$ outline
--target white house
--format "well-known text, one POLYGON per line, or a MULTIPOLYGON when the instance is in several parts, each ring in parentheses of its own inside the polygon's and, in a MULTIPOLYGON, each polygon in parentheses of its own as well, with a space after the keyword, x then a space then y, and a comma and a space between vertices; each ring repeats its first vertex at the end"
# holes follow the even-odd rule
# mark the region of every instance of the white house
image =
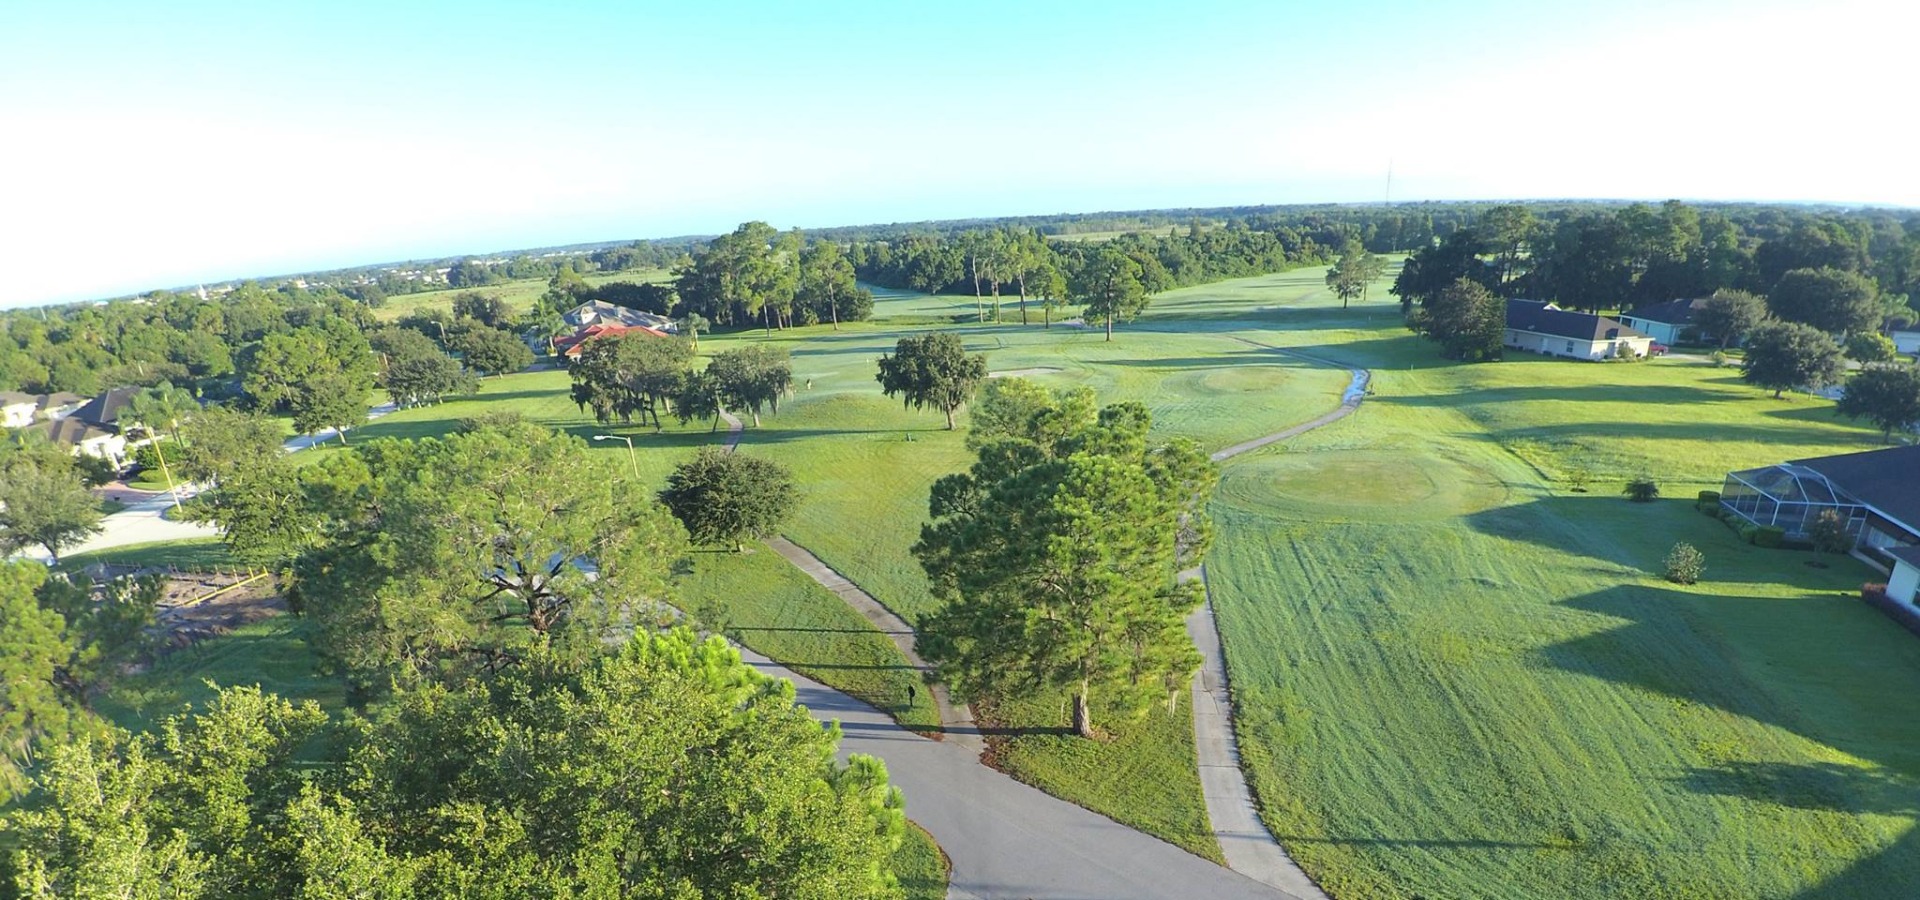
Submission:
POLYGON ((1705 337, 1693 323, 1696 312, 1707 303, 1705 298, 1672 300, 1664 303, 1641 307, 1622 314, 1618 319, 1622 324, 1647 335, 1657 342, 1669 345, 1680 343, 1684 340, 1698 340, 1705 337))
POLYGON ((1911 607, 1920 607, 1920 546, 1898 548, 1890 554, 1895 560, 1891 575, 1887 584, 1887 593, 1890 598, 1911 607))
POLYGON ((1900 354, 1912 356, 1920 356, 1920 330, 1895 330, 1891 335, 1897 350, 1900 354))
POLYGON ((24 428, 32 424, 39 409, 39 396, 13 392, 0 392, 0 427, 9 428, 24 428))
POLYGON ((37 395, 14 392, 0 392, 0 428, 27 428, 40 419, 59 419, 71 415, 86 402, 86 398, 64 392, 37 395))
POLYGON ((1613 319, 1592 314, 1564 310, 1551 303, 1523 300, 1508 300, 1504 346, 1541 354, 1587 360, 1645 357, 1651 353, 1652 338, 1613 319))

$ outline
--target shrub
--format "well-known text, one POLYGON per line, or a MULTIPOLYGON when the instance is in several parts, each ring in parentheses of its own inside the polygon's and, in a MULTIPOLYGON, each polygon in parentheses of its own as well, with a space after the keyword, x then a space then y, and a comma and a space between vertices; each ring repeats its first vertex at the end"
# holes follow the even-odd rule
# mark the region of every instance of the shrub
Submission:
POLYGON ((1665 576, 1667 580, 1680 584, 1695 584, 1704 572, 1705 564, 1704 555, 1691 544, 1684 542, 1677 542, 1671 548, 1665 560, 1665 576))
POLYGON ((1751 544, 1755 542, 1755 535, 1760 527, 1749 523, 1729 519, 1728 523, 1735 528, 1737 534, 1743 542, 1751 544))
POLYGON ((1727 353, 1723 350, 1715 350, 1709 356, 1712 365, 1716 367, 1727 367, 1730 363, 1730 359, 1727 353))
POLYGON ((1573 465, 1565 471, 1564 478, 1571 492, 1586 493, 1593 477, 1591 470, 1582 465, 1573 465))
POLYGON ((1623 491, 1631 501, 1644 503, 1653 501, 1659 497, 1660 493, 1658 486, 1651 477, 1643 475, 1635 478, 1627 483, 1623 491))
POLYGON ((1833 508, 1822 511, 1810 526, 1808 536, 1814 550, 1825 553, 1844 553, 1851 549, 1853 544, 1853 536, 1848 532, 1845 522, 1833 508))
POLYGON ((1703 490, 1698 493, 1697 499, 1702 503, 1710 503, 1717 504, 1721 500, 1721 496, 1720 492, 1711 490, 1703 490))
POLYGON ((1752 542, 1755 546, 1771 549, 1780 548, 1785 541, 1785 533, 1783 529, 1771 526, 1762 526, 1755 529, 1752 542))

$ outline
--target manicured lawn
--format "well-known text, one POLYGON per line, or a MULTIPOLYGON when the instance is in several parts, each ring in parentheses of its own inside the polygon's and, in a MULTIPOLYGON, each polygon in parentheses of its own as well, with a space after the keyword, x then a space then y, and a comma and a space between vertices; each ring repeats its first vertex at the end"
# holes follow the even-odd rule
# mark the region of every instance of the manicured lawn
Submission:
POLYGON ((902 843, 893 855, 892 868, 908 900, 943 900, 947 894, 951 865, 945 854, 925 830, 910 821, 902 843))
MULTIPOLYGON (((1873 573, 1853 561, 1750 547, 1682 499, 1637 506, 1617 496, 1625 477, 1646 471, 1678 498, 1717 484, 1727 468, 1873 447, 1878 436, 1833 418, 1825 400, 1774 401, 1722 371, 1678 360, 1636 364, 1592 364, 1523 358, 1499 365, 1449 366, 1390 323, 1270 333, 1270 340, 1377 367, 1376 395, 1355 417, 1230 463, 1214 506, 1221 536, 1207 568, 1227 649, 1243 755, 1268 825, 1301 863, 1337 897, 1903 897, 1920 874, 1920 641, 1851 597, 1873 573), (1707 580, 1685 589, 1658 579, 1661 557, 1680 539, 1706 552, 1707 580), (1573 464, 1595 473, 1592 494, 1568 493, 1562 479, 1573 464)), ((1300 315, 1338 325, 1332 312, 1300 315)))
POLYGON ((123 728, 143 731, 190 705, 197 708, 213 698, 214 692, 208 681, 221 687, 257 686, 293 701, 312 699, 336 713, 344 706, 345 690, 340 679, 317 672, 317 659, 299 632, 300 620, 283 615, 242 626, 219 638, 203 641, 160 658, 147 672, 121 679, 94 701, 94 710, 123 728))
POLYGON ((1197 775, 1190 702, 1184 689, 1174 710, 1158 704, 1135 721, 1102 708, 1095 697, 1095 723, 1108 733, 1104 740, 1089 741, 1068 732, 1068 695, 1052 693, 980 710, 1012 734, 993 739, 993 764, 1020 780, 1150 834, 1156 835, 1197 855, 1225 864, 1212 830, 1197 775))
POLYGON ((61 560, 61 570, 74 571, 99 562, 137 566, 169 566, 184 571, 206 571, 216 569, 245 569, 245 565, 234 559, 218 538, 208 537, 176 541, 163 541, 144 544, 135 544, 95 551, 66 555, 61 560))
MULTIPOLYGON (((895 293, 881 299, 876 322, 778 331, 771 339, 756 331, 702 338, 703 354, 766 339, 789 347, 794 357, 795 393, 744 435, 742 452, 766 455, 794 469, 804 497, 786 533, 910 620, 934 606, 912 553, 933 480, 970 464, 960 431, 948 432, 938 411, 910 411, 879 393, 873 362, 903 335, 972 314, 973 298, 895 293)), ((1191 437, 1212 450, 1309 419, 1333 407, 1347 380, 1344 372, 1283 357, 1239 339, 1279 345, 1295 334, 1345 335, 1361 318, 1282 320, 1270 308, 1327 304, 1319 269, 1177 291, 1156 299, 1157 313, 1121 329, 1110 343, 1094 330, 1001 324, 954 326, 995 370, 1050 368, 1041 383, 1091 386, 1103 402, 1138 400, 1152 409, 1159 435, 1191 437)), ((1000 764, 1023 779, 1218 860, 1220 853, 1209 832, 1194 765, 1189 711, 1156 711, 1138 722, 1112 723, 1109 743, 1084 742, 1050 733, 1066 722, 1056 697, 1004 705, 997 711, 1004 725, 1024 732, 1001 745, 1000 764)), ((748 645, 920 725, 933 725, 930 709, 897 710, 910 674, 890 644, 855 614, 767 550, 740 557, 699 552, 681 594, 686 604, 719 603, 748 645)), ((447 433, 464 417, 505 408, 578 435, 611 434, 634 437, 632 461, 623 441, 593 443, 600 466, 582 477, 634 478, 640 490, 657 490, 672 467, 696 447, 721 440, 704 422, 664 429, 596 425, 570 401, 567 373, 555 370, 488 379, 477 397, 395 413, 353 431, 354 444, 382 436, 413 438, 447 433)), ((341 450, 331 443, 298 456, 304 464, 341 450)), ((1005 317, 1018 315, 1011 298, 1002 301, 1005 317)))
POLYGON ((806 676, 843 691, 886 711, 907 726, 927 731, 938 730, 939 717, 926 690, 913 691, 916 703, 908 705, 909 689, 921 680, 896 647, 846 604, 763 544, 754 544, 745 555, 713 550, 693 553, 689 573, 677 586, 682 607, 710 621, 715 618, 729 636, 806 676))

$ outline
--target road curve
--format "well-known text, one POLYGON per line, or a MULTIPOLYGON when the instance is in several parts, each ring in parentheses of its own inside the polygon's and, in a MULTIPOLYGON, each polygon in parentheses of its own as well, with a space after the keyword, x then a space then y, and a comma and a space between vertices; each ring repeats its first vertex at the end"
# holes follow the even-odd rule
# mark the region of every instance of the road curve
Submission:
POLYGON ((865 753, 885 760, 892 782, 904 791, 909 816, 932 834, 953 862, 949 898, 1049 898, 1053 900, 1171 900, 1202 897, 1223 900, 1288 898, 1292 897, 1162 841, 1044 793, 978 763, 977 753, 957 744, 933 741, 902 728, 888 715, 845 694, 798 675, 743 647, 742 657, 764 673, 793 681, 799 700, 816 718, 839 721, 842 729, 841 754, 865 753))

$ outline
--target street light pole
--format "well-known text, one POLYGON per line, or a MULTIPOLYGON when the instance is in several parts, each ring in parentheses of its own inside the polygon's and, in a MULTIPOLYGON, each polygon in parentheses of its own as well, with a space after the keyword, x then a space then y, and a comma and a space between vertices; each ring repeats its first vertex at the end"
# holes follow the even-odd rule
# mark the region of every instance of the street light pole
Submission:
POLYGON ((611 440, 620 440, 625 442, 628 450, 631 469, 636 482, 640 479, 640 475, 637 464, 637 458, 631 438, 626 436, 600 434, 591 436, 593 441, 611 440))

